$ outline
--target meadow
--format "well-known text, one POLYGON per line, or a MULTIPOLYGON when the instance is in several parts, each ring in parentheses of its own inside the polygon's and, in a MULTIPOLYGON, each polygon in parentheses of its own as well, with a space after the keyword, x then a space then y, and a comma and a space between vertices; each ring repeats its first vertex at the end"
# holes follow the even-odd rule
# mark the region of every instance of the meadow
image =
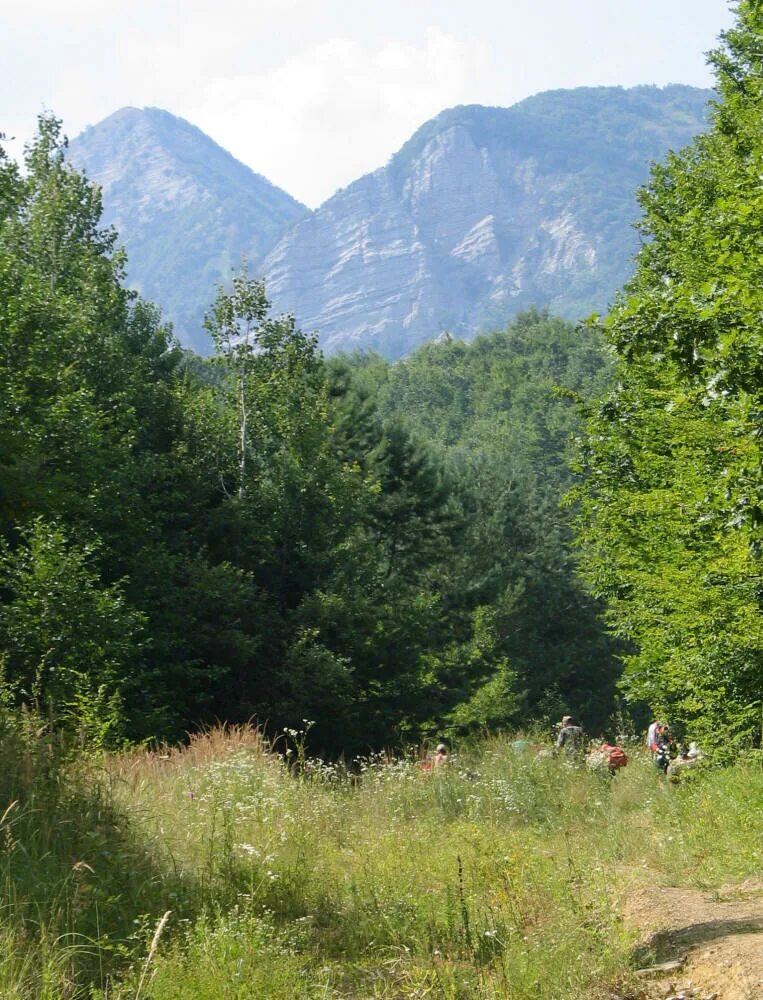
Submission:
POLYGON ((710 762, 674 786, 664 780, 636 746, 628 766, 614 777, 512 749, 509 737, 491 737, 455 750, 448 767, 422 772, 418 751, 399 757, 376 755, 344 766, 308 758, 302 733, 286 733, 270 744, 253 727, 219 728, 194 736, 186 746, 95 757, 67 751, 33 715, 6 714, 0 728, 0 870, 4 892, 0 921, 0 996, 5 1000, 220 1000, 343 1000, 437 998, 452 1000, 603 998, 636 996, 634 937, 622 924, 623 900, 644 884, 714 888, 759 874, 763 866, 763 768, 758 754, 721 768, 710 762))

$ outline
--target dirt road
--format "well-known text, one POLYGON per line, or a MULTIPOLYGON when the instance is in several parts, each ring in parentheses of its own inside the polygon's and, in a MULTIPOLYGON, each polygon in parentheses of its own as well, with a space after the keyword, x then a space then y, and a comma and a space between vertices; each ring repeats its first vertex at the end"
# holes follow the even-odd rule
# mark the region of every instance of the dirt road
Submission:
POLYGON ((694 1000, 763 1000, 763 880, 750 880, 735 886, 726 886, 717 892, 678 888, 640 888, 627 899, 624 915, 626 926, 639 932, 640 944, 637 953, 637 964, 652 968, 661 964, 681 962, 678 968, 642 973, 645 1000, 663 1000, 667 997, 682 997, 694 1000))

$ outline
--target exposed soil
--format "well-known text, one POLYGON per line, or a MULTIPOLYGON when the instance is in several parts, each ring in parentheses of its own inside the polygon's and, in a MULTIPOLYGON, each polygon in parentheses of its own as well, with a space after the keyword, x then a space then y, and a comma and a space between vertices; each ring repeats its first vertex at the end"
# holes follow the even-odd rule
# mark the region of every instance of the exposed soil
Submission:
POLYGON ((717 892, 677 888, 642 888, 632 894, 627 901, 624 915, 626 926, 640 932, 640 942, 636 952, 636 961, 639 966, 647 968, 670 962, 682 962, 677 969, 642 973, 645 1000, 663 1000, 667 997, 683 997, 695 1000, 761 1000, 763 996, 763 880, 749 880, 736 886, 724 886, 717 892))

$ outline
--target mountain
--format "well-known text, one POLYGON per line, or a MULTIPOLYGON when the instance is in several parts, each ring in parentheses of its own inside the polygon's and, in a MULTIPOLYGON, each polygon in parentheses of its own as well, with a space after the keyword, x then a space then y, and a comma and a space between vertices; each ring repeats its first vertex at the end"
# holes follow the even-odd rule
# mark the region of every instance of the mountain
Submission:
POLYGON ((254 268, 294 221, 309 211, 302 204, 241 163, 189 122, 156 108, 121 109, 71 141, 69 159, 103 188, 104 221, 115 226, 128 253, 128 283, 145 297, 160 304, 182 342, 206 352, 210 341, 202 326, 203 313, 213 301, 216 285, 227 280, 244 255, 254 268))
POLYGON ((572 320, 606 308, 617 290, 630 275, 638 239, 631 223, 640 215, 634 191, 647 180, 650 161, 661 160, 669 148, 679 149, 705 128, 710 91, 677 85, 665 87, 584 88, 543 93, 508 108, 462 106, 447 110, 421 127, 386 166, 357 180, 293 226, 266 258, 261 268, 276 310, 294 312, 303 330, 318 330, 325 351, 372 347, 388 358, 396 358, 446 330, 466 338, 535 304, 572 320))
POLYGON ((631 223, 640 215, 634 192, 647 180, 649 164, 690 141, 705 125, 710 91, 676 85, 666 87, 586 88, 541 93, 509 108, 463 106, 447 110, 422 126, 386 165, 338 192, 313 213, 237 160, 190 123, 158 109, 123 108, 72 141, 69 158, 103 188, 105 220, 116 227, 128 252, 128 283, 162 307, 182 342, 205 353, 211 348, 201 323, 217 287, 246 255, 253 273, 264 275, 276 311, 293 311, 303 330, 317 330, 326 352, 372 347, 391 360, 446 331, 465 337, 502 323, 532 304, 573 320, 605 308, 630 274, 638 239, 631 223))

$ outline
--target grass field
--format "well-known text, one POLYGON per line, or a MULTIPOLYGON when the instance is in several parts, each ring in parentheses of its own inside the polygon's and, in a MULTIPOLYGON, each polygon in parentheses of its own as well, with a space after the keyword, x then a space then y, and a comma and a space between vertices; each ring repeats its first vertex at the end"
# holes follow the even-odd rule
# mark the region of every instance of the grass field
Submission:
POLYGON ((0 996, 5 1000, 146 1000, 440 998, 447 1000, 602 998, 627 995, 633 983, 633 941, 621 923, 625 895, 644 884, 715 887, 760 873, 763 868, 763 772, 759 755, 722 769, 708 765, 677 785, 668 784, 639 751, 614 779, 558 760, 515 752, 508 739, 494 738, 455 752, 448 767, 426 774, 416 758, 373 757, 346 768, 304 758, 298 737, 290 755, 280 754, 251 729, 218 729, 193 738, 187 747, 94 760, 68 755, 31 716, 4 718, 0 743, 0 865, 4 900, 0 920, 0 996))

